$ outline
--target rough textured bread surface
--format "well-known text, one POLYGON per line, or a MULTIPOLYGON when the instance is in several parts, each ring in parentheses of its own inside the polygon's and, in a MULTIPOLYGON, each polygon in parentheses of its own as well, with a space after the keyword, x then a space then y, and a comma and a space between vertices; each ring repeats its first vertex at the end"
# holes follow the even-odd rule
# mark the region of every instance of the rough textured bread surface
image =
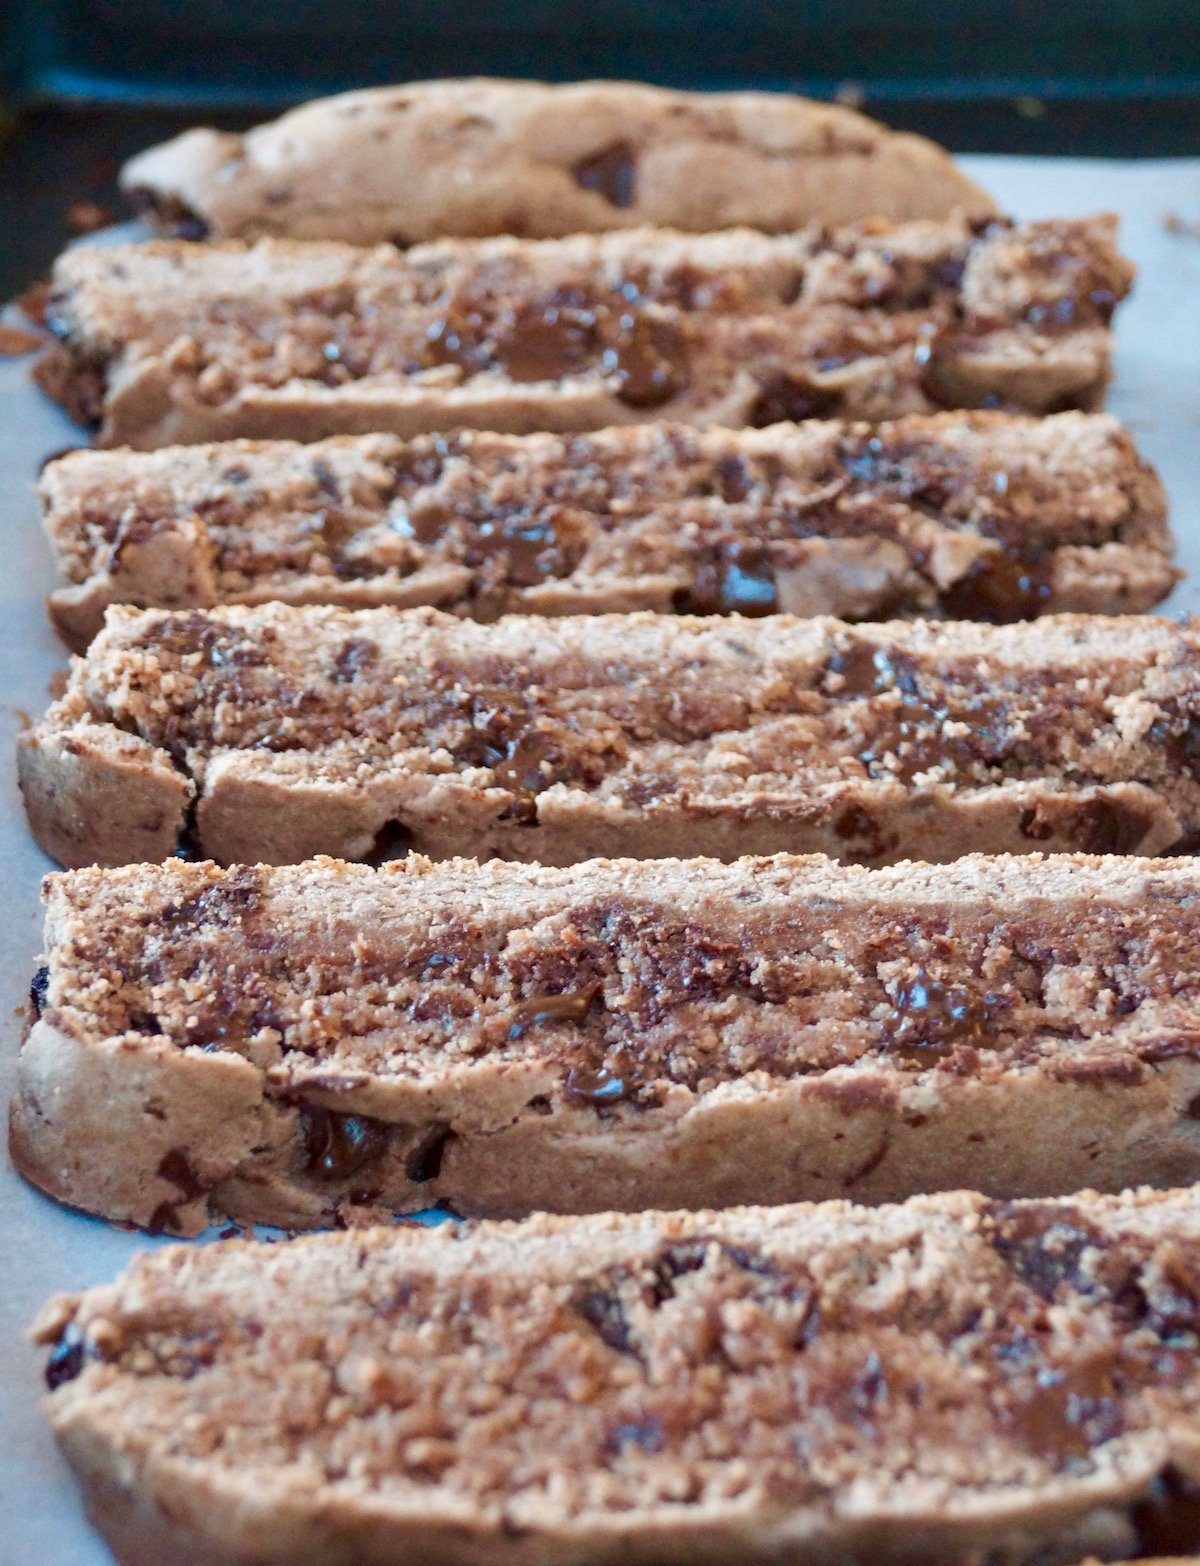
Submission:
POLYGON ((413 859, 377 870, 323 859, 298 867, 139 866, 50 877, 45 967, 33 984, 35 1021, 22 1047, 10 1137, 16 1167, 57 1198, 111 1218, 191 1234, 218 1215, 304 1227, 447 1202, 458 1212, 484 1216, 786 1201, 848 1195, 871 1203, 966 1185, 1003 1197, 1186 1183, 1200 1174, 1200 863, 1073 857, 968 858, 948 867, 902 864, 879 872, 781 855, 761 860, 597 861, 568 869, 413 859))
POLYGON ((39 486, 47 530, 68 583, 49 600, 55 623, 76 651, 95 637, 111 602, 173 608, 274 599, 353 606, 434 604, 486 620, 511 611, 553 614, 631 610, 822 614, 865 620, 912 614, 1004 620, 1055 612, 1141 612, 1161 600, 1176 581, 1163 487, 1120 426, 1108 416, 1070 413, 1039 419, 977 412, 908 417, 884 426, 827 421, 735 432, 650 424, 581 435, 346 438, 314 444, 235 442, 146 453, 76 451, 48 464, 39 486))
POLYGON ((914 135, 894 133, 848 109, 777 93, 686 93, 630 83, 598 81, 555 86, 523 81, 471 79, 437 81, 357 91, 309 103, 243 136, 196 128, 134 158, 122 172, 121 186, 161 230, 181 237, 270 235, 404 245, 440 237, 515 234, 533 238, 651 225, 701 231, 743 225, 774 232, 793 230, 813 220, 839 224, 875 217, 905 219, 992 215, 995 205, 935 144, 914 135))
POLYGON ((197 246, 179 242, 70 250, 57 262, 47 320, 61 341, 38 366, 40 382, 79 419, 98 426, 100 444, 145 447, 245 436, 300 438, 385 431, 401 435, 475 427, 511 432, 585 430, 660 417, 690 424, 760 425, 821 415, 879 419, 946 407, 993 406, 1034 413, 1098 406, 1109 376, 1111 312, 1129 288, 1133 270, 1115 249, 1115 219, 1097 218, 1012 225, 1002 221, 886 224, 770 236, 744 229, 693 236, 656 228, 555 240, 452 240, 408 250, 268 240, 197 246))
POLYGON ((831 620, 619 616, 509 617, 488 626, 429 610, 350 610, 269 605, 171 613, 114 608, 59 701, 19 741, 19 775, 34 835, 64 866, 161 860, 182 847, 223 862, 295 863, 321 851, 351 860, 394 857, 409 846, 439 858, 462 853, 567 864, 595 856, 815 852, 876 864, 907 858, 942 861, 970 852, 1077 849, 1109 853, 1192 852, 1200 826, 1200 627, 1148 617, 1059 616, 1016 625, 902 622, 857 627, 831 620))
POLYGON ((1196 1478, 1200 1473, 1200 1207, 1193 1192, 1009 1205, 962 1193, 871 1211, 841 1202, 818 1206, 487 1224, 458 1231, 396 1230, 164 1249, 136 1260, 114 1284, 50 1302, 35 1331, 50 1350, 48 1417, 122 1566, 343 1566, 350 1562, 538 1563, 793 1562, 800 1566, 1037 1566, 1200 1547, 1196 1478))

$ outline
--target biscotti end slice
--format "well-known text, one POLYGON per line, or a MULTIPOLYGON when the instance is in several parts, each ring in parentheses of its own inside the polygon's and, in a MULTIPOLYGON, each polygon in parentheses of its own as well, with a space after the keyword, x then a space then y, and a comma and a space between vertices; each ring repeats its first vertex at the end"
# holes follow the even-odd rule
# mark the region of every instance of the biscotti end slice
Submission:
POLYGON ((281 869, 171 864, 51 876, 45 950, 12 1108, 11 1149, 17 1168, 56 1198, 118 1220, 189 1235, 222 1216, 303 1228, 444 1204, 478 1216, 791 1201, 847 1195, 871 1203, 967 1185, 1004 1197, 1183 1183, 1200 1177, 1200 867, 1194 862, 1018 857, 871 871, 782 856, 738 861, 596 861, 568 869, 412 859, 377 870, 325 860, 281 869))
POLYGON ((814 221, 837 224, 877 217, 906 219, 993 215, 995 204, 939 147, 921 137, 895 133, 844 107, 773 93, 688 93, 626 82, 598 81, 555 86, 525 81, 466 79, 373 88, 311 102, 243 135, 193 129, 132 159, 121 173, 122 188, 161 231, 184 238, 277 236, 405 245, 445 237, 515 233, 534 238, 649 225, 701 231, 743 225, 780 233, 814 221))
POLYGON ((1192 850, 1200 824, 1196 739, 1200 716, 1200 648, 1195 627, 1158 618, 1050 617, 1022 625, 899 623, 858 626, 820 619, 663 616, 510 617, 485 625, 427 610, 350 610, 269 605, 171 613, 114 608, 58 703, 18 741, 19 776, 31 827, 43 847, 64 866, 161 860, 179 848, 224 862, 296 863, 318 853, 371 861, 413 850, 438 858, 466 854, 564 865, 596 857, 813 852, 870 864, 1038 849, 1153 855, 1192 850))
POLYGON ((1011 620, 1058 612, 1142 613, 1168 593, 1176 580, 1163 486, 1110 416, 1067 413, 1036 419, 981 411, 910 417, 882 425, 821 421, 747 432, 652 424, 578 435, 346 438, 314 444, 239 441, 142 453, 78 450, 47 464, 39 484, 45 524, 67 584, 49 598, 54 624, 77 652, 95 637, 110 603, 179 609, 272 599, 356 606, 432 604, 487 621, 509 612, 561 614, 629 611, 833 614, 851 620, 909 616, 1011 620))
POLYGON ((239 437, 303 439, 384 431, 403 436, 477 428, 513 433, 582 431, 661 418, 696 426, 755 426, 819 416, 878 420, 960 406, 1035 413, 1098 408, 1110 375, 1111 315, 1130 287, 1134 269, 1117 251, 1115 218, 1101 217, 1023 224, 950 220, 768 235, 745 229, 692 235, 654 228, 549 240, 449 240, 408 250, 273 240, 198 246, 177 242, 70 250, 58 260, 46 319, 60 340, 36 368, 41 384, 77 418, 98 427, 99 444, 145 448, 239 437))
POLYGON ((49 1349, 47 1413, 121 1566, 327 1566, 348 1561, 659 1566, 659 1562, 1043 1566, 1151 1554, 1165 1542, 1200 1550, 1195 1481, 1200 1474, 1199 1211, 1194 1192, 1006 1205, 961 1193, 873 1211, 848 1205, 662 1214, 327 1235, 266 1246, 240 1240, 142 1255, 111 1285, 51 1302, 35 1331, 49 1349))

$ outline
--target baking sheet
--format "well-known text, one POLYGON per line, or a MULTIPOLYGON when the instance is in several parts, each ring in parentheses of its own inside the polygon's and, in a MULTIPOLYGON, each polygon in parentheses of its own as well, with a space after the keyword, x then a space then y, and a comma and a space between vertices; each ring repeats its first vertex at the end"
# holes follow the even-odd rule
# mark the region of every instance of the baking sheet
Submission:
MULTIPOLYGON (((1191 574, 1165 607, 1171 612, 1200 612, 1200 233, 1170 231, 1172 215, 1191 225, 1200 221, 1200 159, 1134 163, 977 157, 962 161, 1018 217, 1031 218, 1115 210, 1122 216, 1122 247, 1141 268, 1134 296, 1117 315, 1116 375, 1109 406, 1132 430, 1146 455, 1158 465, 1170 495, 1181 563, 1191 574)), ((78 430, 27 381, 28 360, 0 360, 0 518, 5 558, 0 568, 0 981, 0 1104, 9 1098, 27 988, 40 944, 39 880, 50 864, 29 838, 20 807, 11 754, 16 733, 47 704, 49 678, 66 658, 46 621, 41 602, 54 580, 30 486, 45 455, 79 441, 78 430)), ((38 1411, 44 1355, 28 1346, 23 1333, 38 1307, 50 1294, 108 1280, 138 1248, 157 1243, 63 1210, 24 1185, 4 1160, 0 1188, 0 1566, 111 1566, 111 1557, 84 1521, 75 1489, 38 1411)))

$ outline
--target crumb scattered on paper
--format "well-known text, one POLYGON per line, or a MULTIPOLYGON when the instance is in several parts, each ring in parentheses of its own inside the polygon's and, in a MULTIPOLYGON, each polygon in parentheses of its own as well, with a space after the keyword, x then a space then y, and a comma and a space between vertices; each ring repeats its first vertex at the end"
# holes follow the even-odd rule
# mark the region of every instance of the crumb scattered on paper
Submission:
POLYGON ((1172 210, 1164 214, 1162 221, 1163 230, 1172 235, 1195 238, 1200 239, 1200 219, 1188 221, 1172 210))
POLYGON ((13 302, 29 320, 41 326, 45 323, 51 288, 50 280, 41 280, 29 285, 13 302))
POLYGON ((0 357, 12 357, 32 353, 44 346, 45 338, 37 332, 21 327, 0 323, 0 357))
POLYGON ((111 210, 96 201, 78 201, 71 204, 66 213, 66 223, 69 230, 78 235, 88 234, 109 226, 115 222, 115 217, 111 210))

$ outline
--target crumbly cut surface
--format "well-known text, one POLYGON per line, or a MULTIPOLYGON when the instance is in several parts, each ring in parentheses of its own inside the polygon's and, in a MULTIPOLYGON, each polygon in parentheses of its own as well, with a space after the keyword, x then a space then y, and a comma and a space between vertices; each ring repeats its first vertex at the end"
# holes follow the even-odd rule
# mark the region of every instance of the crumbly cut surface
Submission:
POLYGON ((689 93, 609 80, 553 86, 535 82, 467 79, 369 89, 312 102, 242 136, 197 128, 135 157, 122 172, 122 187, 161 230, 185 238, 264 235, 406 244, 448 236, 520 235, 542 237, 653 224, 703 231, 741 224, 778 233, 814 220, 837 224, 881 216, 904 219, 991 215, 995 205, 938 147, 923 138, 893 132, 845 108, 777 93, 689 93))
POLYGON ((78 651, 96 634, 112 601, 171 608, 274 598, 295 602, 434 604, 486 620, 507 612, 569 613, 625 610, 830 613, 857 620, 912 614, 1007 620, 1060 611, 1141 612, 1166 596, 1175 580, 1163 487, 1120 426, 1108 416, 1067 413, 1039 420, 977 412, 909 417, 883 427, 832 421, 737 432, 649 424, 575 436, 346 437, 316 444, 234 442, 142 453, 77 450, 47 465, 39 487, 48 531, 69 585, 50 600, 55 622, 78 651))
POLYGON ((270 1246, 240 1241, 143 1255, 112 1285, 50 1302, 36 1332, 50 1350, 48 1416, 124 1566, 158 1560, 238 1566, 416 1558, 458 1562, 801 1561, 816 1566, 877 1562, 1051 1564, 1200 1547, 1194 1478, 1199 1450, 1200 1212, 1194 1192, 1010 1205, 962 1193, 871 1211, 848 1205, 662 1214, 330 1235, 270 1246), (179 1552, 150 1556, 147 1536, 179 1552))
POLYGON ((997 1196, 1058 1195, 1084 1186, 1179 1185, 1200 1176, 1200 864, 1030 855, 864 871, 821 857, 595 863, 566 869, 412 859, 377 870, 325 860, 279 869, 170 863, 50 877, 45 969, 33 984, 35 1022, 22 1050, 11 1142, 18 1168, 63 1201, 154 1228, 193 1233, 215 1214, 299 1226, 353 1220, 356 1210, 412 1211, 443 1200, 460 1213, 491 1215, 788 1201, 846 1194, 871 1202, 970 1184, 997 1196))
POLYGON ((856 627, 829 620, 625 616, 509 617, 487 626, 429 610, 347 610, 269 605, 171 613, 114 609, 60 699, 20 741, 20 770, 30 822, 45 849, 65 865, 163 859, 181 842, 221 862, 297 862, 320 851, 355 860, 418 851, 569 863, 595 856, 818 851, 865 863, 1041 848, 1142 854, 1191 850, 1200 821, 1196 757, 1200 680, 1196 626, 1149 617, 1051 616, 1032 624, 896 623, 856 627))
POLYGON ((241 436, 314 438, 383 430, 402 435, 475 427, 512 432, 585 430, 660 417, 690 424, 759 425, 820 415, 880 419, 945 407, 994 406, 1036 413, 1098 406, 1109 375, 1110 318, 1134 273, 1115 248, 1115 219, 1102 217, 1015 225, 1003 221, 884 224, 772 236, 741 229, 693 236, 655 229, 553 240, 446 241, 409 250, 271 241, 196 246, 181 242, 70 250, 57 262, 47 320, 62 341, 39 367, 42 384, 76 416, 99 426, 99 443, 147 447, 241 436))

